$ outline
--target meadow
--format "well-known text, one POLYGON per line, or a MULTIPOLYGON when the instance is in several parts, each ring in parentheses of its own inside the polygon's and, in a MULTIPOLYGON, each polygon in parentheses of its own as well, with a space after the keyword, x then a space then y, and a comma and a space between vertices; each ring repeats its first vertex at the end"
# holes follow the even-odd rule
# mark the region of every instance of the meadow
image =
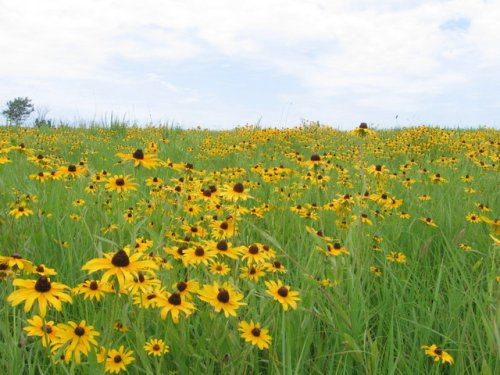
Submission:
POLYGON ((230 131, 186 130, 170 127, 0 128, 0 374, 349 374, 500 374, 499 221, 499 131, 494 129, 444 129, 423 126, 393 130, 373 130, 363 125, 346 132, 314 124, 281 130, 245 126, 230 131))

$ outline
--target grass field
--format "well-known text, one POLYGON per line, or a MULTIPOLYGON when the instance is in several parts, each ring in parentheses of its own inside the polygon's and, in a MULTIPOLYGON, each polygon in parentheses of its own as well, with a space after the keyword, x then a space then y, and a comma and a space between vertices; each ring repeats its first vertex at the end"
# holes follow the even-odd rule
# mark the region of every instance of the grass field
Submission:
POLYGON ((314 125, 281 130, 244 127, 230 131, 184 130, 173 128, 0 128, 0 374, 98 374, 106 372, 141 374, 500 374, 499 291, 499 131, 491 129, 453 130, 425 127, 374 131, 360 127, 348 133, 314 125))

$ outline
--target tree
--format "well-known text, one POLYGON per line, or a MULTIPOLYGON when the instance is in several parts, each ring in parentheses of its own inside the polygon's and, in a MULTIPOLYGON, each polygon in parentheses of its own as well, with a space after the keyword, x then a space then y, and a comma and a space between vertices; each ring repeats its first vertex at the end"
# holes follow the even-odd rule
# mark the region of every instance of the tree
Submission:
POLYGON ((19 97, 14 99, 7 102, 7 109, 1 113, 6 117, 8 121, 17 125, 23 123, 30 115, 34 110, 34 106, 29 98, 26 97, 24 98, 19 97))

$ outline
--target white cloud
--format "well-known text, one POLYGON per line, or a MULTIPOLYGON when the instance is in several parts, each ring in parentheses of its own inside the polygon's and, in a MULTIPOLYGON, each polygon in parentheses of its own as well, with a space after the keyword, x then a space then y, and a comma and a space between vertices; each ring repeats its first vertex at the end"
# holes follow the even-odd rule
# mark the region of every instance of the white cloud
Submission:
MULTIPOLYGON (((163 0, 81 1, 56 0, 45 2, 34 0, 3 0, 0 13, 0 80, 7 80, 17 89, 57 83, 59 90, 64 86, 61 80, 76 84, 80 81, 93 81, 96 86, 129 83, 128 89, 143 79, 142 88, 148 82, 174 96, 178 102, 193 105, 207 103, 214 99, 199 92, 196 87, 181 87, 155 72, 139 71, 125 74, 113 65, 118 61, 129 65, 160 62, 188 64, 217 58, 272 69, 295 78, 304 88, 304 98, 295 97, 294 103, 307 102, 306 96, 321 99, 351 96, 349 103, 368 109, 385 105, 399 105, 408 110, 422 109, 427 105, 426 98, 441 94, 482 77, 485 69, 500 66, 500 2, 472 0, 424 1, 397 0, 385 1, 366 0, 353 2, 320 0, 255 0, 251 2, 223 0, 163 0), (466 30, 444 30, 439 26, 452 19, 467 19, 470 23, 466 30)), ((52 91, 52 100, 58 96, 56 88, 38 89, 38 93, 52 91)), ((75 103, 82 93, 75 89, 69 89, 75 103)), ((2 88, 0 95, 8 95, 14 89, 2 88)))

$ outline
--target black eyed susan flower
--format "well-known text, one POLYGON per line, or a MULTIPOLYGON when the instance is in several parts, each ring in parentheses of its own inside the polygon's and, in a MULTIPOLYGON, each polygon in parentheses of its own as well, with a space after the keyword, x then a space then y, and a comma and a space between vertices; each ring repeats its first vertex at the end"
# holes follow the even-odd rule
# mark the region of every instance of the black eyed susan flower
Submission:
POLYGON ((255 264, 257 265, 251 265, 243 267, 239 267, 242 272, 240 275, 240 278, 244 278, 253 281, 257 281, 266 274, 264 271, 264 265, 259 265, 255 264))
POLYGON ((262 246, 263 245, 259 243, 255 243, 245 248, 243 253, 242 254, 242 260, 247 260, 248 264, 257 263, 262 263, 266 261, 269 257, 269 254, 263 250, 262 246))
POLYGON ((246 341, 257 347, 261 350, 269 348, 272 338, 269 334, 269 330, 261 327, 259 323, 255 323, 252 321, 249 323, 245 321, 241 321, 239 324, 239 330, 241 333, 241 337, 246 341))
POLYGON ((114 349, 108 349, 106 353, 105 372, 114 373, 118 374, 122 371, 127 371, 127 365, 136 360, 133 356, 133 350, 127 351, 123 345, 118 348, 118 350, 114 349))
POLYGON ((383 165, 372 165, 366 169, 368 173, 377 177, 381 177, 388 174, 389 173, 389 169, 383 165))
POLYGON ((144 346, 144 350, 149 354, 147 355, 155 356, 159 357, 166 353, 168 353, 170 349, 168 345, 166 345, 164 341, 160 339, 153 338, 146 342, 144 346))
POLYGON ((286 273, 287 271, 285 266, 278 260, 272 260, 274 261, 265 263, 265 265, 266 269, 270 272, 277 273, 286 273))
POLYGON ((376 132, 371 129, 369 129, 367 123, 363 122, 357 127, 357 128, 352 131, 351 132, 351 133, 360 137, 363 138, 367 136, 374 135, 375 133, 376 132))
POLYGON ((135 276, 125 284, 124 288, 128 293, 130 295, 143 294, 147 293, 156 287, 160 285, 160 280, 154 276, 146 275, 143 272, 139 271, 136 276, 135 276))
POLYGON ((110 293, 114 292, 113 286, 108 283, 102 282, 99 280, 87 280, 80 284, 72 290, 76 294, 83 294, 84 299, 94 299, 100 301, 104 297, 106 293, 110 293))
POLYGON ((70 164, 71 165, 65 166, 61 166, 56 172, 55 176, 58 177, 73 177, 71 178, 79 177, 83 176, 86 172, 86 170, 83 166, 70 164))
POLYGON ((401 252, 399 252, 391 251, 386 257, 386 259, 392 262, 403 263, 405 263, 407 258, 405 254, 401 252))
POLYGON ((231 269, 226 263, 220 262, 212 262, 210 265, 210 272, 215 275, 225 275, 229 273, 231 269))
POLYGON ((201 300, 208 303, 214 307, 216 312, 223 312, 226 317, 237 315, 236 311, 240 306, 247 305, 243 302, 239 302, 244 298, 244 295, 236 291, 234 287, 225 282, 221 285, 215 281, 213 285, 205 285, 198 293, 201 300))
POLYGON ((199 282, 195 280, 187 280, 186 278, 186 280, 178 282, 172 285, 172 288, 176 288, 179 294, 187 299, 191 299, 192 294, 197 293, 199 289, 199 282))
POLYGON ((419 218, 419 220, 430 226, 434 227, 438 227, 439 226, 435 223, 434 222, 430 217, 424 218, 426 217, 423 217, 419 218))
POLYGON ((0 256, 0 262, 1 264, 5 264, 10 268, 14 270, 23 270, 27 272, 33 272, 34 267, 31 261, 28 260, 24 258, 19 254, 18 253, 14 253, 10 256, 0 256))
POLYGON ((148 169, 155 168, 160 164, 160 160, 151 154, 145 154, 142 149, 138 149, 131 154, 119 153, 115 155, 125 161, 133 161, 135 167, 141 166, 148 169))
POLYGON ((445 351, 440 347, 434 344, 430 345, 432 346, 421 346, 422 349, 425 349, 425 354, 433 358, 435 362, 447 363, 451 365, 451 364, 455 363, 451 355, 445 351))
POLYGON ((202 263, 208 265, 210 260, 217 256, 217 252, 207 247, 199 245, 201 246, 192 247, 185 249, 183 255, 183 261, 185 265, 192 265, 196 266, 202 263))
POLYGON ((167 315, 170 314, 173 322, 177 324, 179 320, 180 313, 182 313, 187 317, 191 315, 195 309, 194 304, 188 301, 178 292, 170 293, 163 291, 162 293, 157 295, 155 299, 157 306, 161 308, 160 315, 162 320, 166 319, 167 315))
POLYGON ((33 273, 37 274, 41 276, 52 276, 57 274, 58 273, 54 270, 56 269, 50 268, 42 264, 39 265, 33 268, 33 273))
POLYGON ((33 211, 27 207, 23 204, 16 206, 9 211, 9 215, 13 216, 17 219, 21 218, 22 217, 29 216, 33 214, 33 211))
POLYGON ((155 262, 148 260, 141 260, 143 254, 139 252, 129 255, 129 250, 127 248, 119 250, 115 253, 105 253, 103 258, 96 258, 89 261, 82 267, 82 270, 86 270, 92 273, 101 270, 106 270, 100 280, 104 283, 108 282, 111 276, 115 276, 118 280, 120 287, 122 288, 141 271, 146 272, 153 269, 157 269, 158 267, 155 262))
POLYGON ((69 320, 68 324, 58 324, 57 327, 56 338, 53 342, 51 350, 52 353, 57 353, 61 350, 64 355, 64 360, 67 364, 74 358, 77 364, 81 363, 81 354, 88 355, 90 350, 97 346, 97 342, 95 338, 101 334, 94 330, 94 326, 87 325, 86 321, 83 320, 78 324, 69 320))
POLYGON ((211 241, 207 241, 206 243, 207 247, 216 251, 217 255, 221 255, 232 259, 238 259, 241 251, 241 247, 234 247, 231 242, 227 242, 226 240, 222 240, 217 242, 211 241))
POLYGON ((471 214, 466 215, 466 220, 469 222, 474 223, 478 223, 482 221, 480 216, 474 213, 469 213, 471 214))
POLYGON ((158 177, 151 177, 146 180, 146 185, 149 186, 157 187, 162 185, 164 180, 158 177))
POLYGON ((280 280, 276 281, 264 281, 267 288, 266 292, 270 295, 281 304, 284 310, 287 311, 289 307, 293 309, 297 309, 297 301, 300 300, 298 291, 292 291, 289 286, 285 286, 280 280))
POLYGON ((370 272, 374 273, 378 277, 382 275, 382 273, 380 269, 378 268, 380 267, 374 266, 370 266, 370 272))
POLYGON ((41 337, 42 345, 43 347, 47 347, 51 343, 56 340, 56 334, 58 329, 53 321, 45 321, 41 316, 36 315, 26 321, 30 324, 23 328, 27 333, 28 337, 29 336, 41 337))
POLYGON ((107 184, 105 186, 108 191, 115 191, 119 193, 126 192, 132 190, 137 190, 137 183, 133 182, 135 178, 133 178, 128 175, 116 175, 111 177, 107 180, 107 184))
POLYGON ((58 311, 62 311, 62 302, 67 302, 72 303, 72 298, 63 291, 70 288, 65 285, 57 282, 51 282, 46 276, 42 276, 37 280, 14 279, 13 286, 21 287, 10 294, 7 300, 14 306, 16 306, 24 301, 25 302, 24 311, 26 312, 30 311, 36 301, 41 316, 45 317, 48 307, 53 307, 58 311))
POLYGON ((246 200, 252 197, 247 193, 246 189, 242 183, 238 182, 233 185, 226 185, 222 191, 222 196, 227 200, 233 201, 246 200))
POLYGON ((129 327, 126 325, 121 321, 116 321, 113 326, 115 330, 119 332, 124 333, 129 331, 129 327))

